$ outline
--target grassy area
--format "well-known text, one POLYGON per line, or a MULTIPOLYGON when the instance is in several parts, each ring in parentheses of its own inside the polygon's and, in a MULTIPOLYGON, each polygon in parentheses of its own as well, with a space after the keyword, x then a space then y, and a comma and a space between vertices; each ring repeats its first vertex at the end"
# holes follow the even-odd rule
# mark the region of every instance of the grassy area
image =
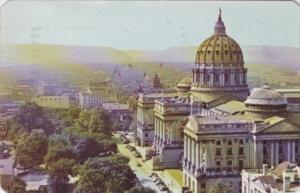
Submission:
POLYGON ((171 177, 172 178, 181 186, 183 186, 183 175, 182 170, 178 169, 166 169, 165 172, 167 172, 171 177))

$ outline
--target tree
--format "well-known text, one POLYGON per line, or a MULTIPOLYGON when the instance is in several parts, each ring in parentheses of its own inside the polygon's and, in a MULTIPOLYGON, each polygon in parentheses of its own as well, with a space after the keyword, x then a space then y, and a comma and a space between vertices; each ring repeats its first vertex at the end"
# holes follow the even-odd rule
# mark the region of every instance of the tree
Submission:
POLYGON ((86 159, 93 157, 95 157, 99 155, 99 153, 103 152, 103 146, 99 143, 93 138, 89 137, 83 137, 78 139, 76 144, 74 147, 73 152, 77 155, 77 159, 79 163, 83 163, 86 159))
POLYGON ((77 193, 104 193, 106 190, 105 186, 105 182, 107 179, 103 174, 101 171, 95 170, 87 170, 86 172, 82 173, 77 184, 74 192, 77 193))
POLYGON ((111 135, 112 124, 109 115, 103 110, 92 110, 90 113, 90 118, 88 128, 90 132, 95 133, 102 133, 107 135, 111 135))
POLYGON ((150 188, 141 186, 136 186, 127 191, 124 193, 156 193, 155 191, 150 188))
POLYGON ((17 177, 14 176, 9 182, 10 183, 8 183, 3 186, 4 190, 8 191, 6 192, 9 193, 25 193, 26 191, 26 184, 21 178, 17 177))
POLYGON ((66 146, 59 144, 55 145, 49 146, 48 151, 44 159, 46 166, 46 168, 51 168, 54 163, 61 159, 71 159, 69 160, 75 159, 76 155, 73 152, 71 147, 66 146))
MULTIPOLYGON (((80 170, 79 175, 80 177, 85 176, 85 174, 92 171, 100 174, 106 177, 101 180, 101 186, 105 187, 103 193, 117 193, 124 192, 135 186, 137 179, 134 173, 131 169, 127 164, 129 160, 128 158, 121 158, 120 154, 118 156, 114 155, 114 156, 102 158, 94 158, 88 159, 80 170)), ((89 184, 84 184, 84 181, 80 182, 80 179, 77 186, 88 187, 89 184)), ((84 193, 84 189, 80 189, 83 191, 84 193)), ((85 191, 88 192, 89 190, 85 191)))
POLYGON ((68 191, 68 187, 69 177, 67 176, 63 176, 50 174, 48 180, 49 186, 49 190, 48 188, 49 193, 64 193, 68 191))
POLYGON ((29 135, 27 134, 22 135, 17 141, 15 148, 16 153, 16 157, 17 163, 26 168, 30 168, 34 166, 37 166, 43 163, 44 157, 46 155, 47 151, 48 144, 48 140, 45 134, 42 130, 32 130, 32 131, 29 135))
POLYGON ((54 132, 54 127, 50 120, 49 119, 44 113, 43 109, 36 104, 34 103, 27 103, 19 109, 15 117, 15 122, 23 128, 29 133, 34 129, 43 129, 48 136, 54 132))

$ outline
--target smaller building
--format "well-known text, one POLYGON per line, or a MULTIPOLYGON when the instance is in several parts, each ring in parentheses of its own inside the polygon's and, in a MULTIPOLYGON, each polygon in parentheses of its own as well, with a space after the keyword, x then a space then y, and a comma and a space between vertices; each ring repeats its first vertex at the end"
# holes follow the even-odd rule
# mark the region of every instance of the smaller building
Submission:
POLYGON ((70 106, 69 100, 69 96, 65 95, 57 96, 53 95, 55 96, 38 96, 33 99, 36 104, 44 108, 69 108, 70 106))
POLYGON ((242 193, 300 193, 300 167, 287 161, 280 164, 276 167, 272 169, 268 169, 268 165, 265 164, 262 169, 246 169, 242 171, 242 193))
POLYGON ((99 81, 95 82, 89 82, 86 87, 85 90, 86 91, 79 92, 79 98, 78 96, 80 106, 84 108, 92 108, 101 107, 102 103, 108 102, 112 102, 111 90, 110 89, 107 81, 99 81))
POLYGON ((115 130, 128 130, 130 125, 132 121, 133 112, 132 111, 127 104, 111 103, 102 103, 101 105, 101 109, 102 108, 109 114, 110 118, 114 124, 113 125, 115 130))
POLYGON ((150 146, 153 144, 154 134, 154 110, 155 101, 156 99, 171 98, 177 95, 177 94, 176 90, 168 89, 169 90, 166 89, 162 90, 156 90, 150 93, 143 93, 139 94, 138 100, 137 113, 137 121, 136 140, 138 145, 145 146, 150 146))

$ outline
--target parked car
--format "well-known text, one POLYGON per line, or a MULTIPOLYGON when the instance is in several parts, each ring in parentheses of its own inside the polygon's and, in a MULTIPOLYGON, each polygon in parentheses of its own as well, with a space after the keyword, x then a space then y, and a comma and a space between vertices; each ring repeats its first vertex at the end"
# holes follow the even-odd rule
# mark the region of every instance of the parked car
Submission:
POLYGON ((158 189, 161 191, 168 191, 169 190, 167 186, 163 185, 165 186, 162 186, 158 189))
POLYGON ((141 167, 142 165, 139 161, 137 164, 138 167, 141 167))

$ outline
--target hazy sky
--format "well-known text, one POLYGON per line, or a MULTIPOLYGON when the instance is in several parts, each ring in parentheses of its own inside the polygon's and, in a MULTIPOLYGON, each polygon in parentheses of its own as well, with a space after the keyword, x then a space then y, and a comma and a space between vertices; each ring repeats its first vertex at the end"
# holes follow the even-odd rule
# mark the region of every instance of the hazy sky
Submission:
POLYGON ((96 1, 11 1, 1 8, 1 32, 0 36, 3 43, 36 43, 102 46, 124 49, 163 49, 174 46, 184 46, 197 45, 213 33, 213 28, 218 16, 218 9, 221 8, 223 13, 223 20, 227 28, 227 34, 243 45, 274 45, 300 47, 300 7, 292 2, 201 2, 192 1, 188 2, 173 1, 143 2, 126 1, 114 2, 108 1, 102 2, 96 1))

